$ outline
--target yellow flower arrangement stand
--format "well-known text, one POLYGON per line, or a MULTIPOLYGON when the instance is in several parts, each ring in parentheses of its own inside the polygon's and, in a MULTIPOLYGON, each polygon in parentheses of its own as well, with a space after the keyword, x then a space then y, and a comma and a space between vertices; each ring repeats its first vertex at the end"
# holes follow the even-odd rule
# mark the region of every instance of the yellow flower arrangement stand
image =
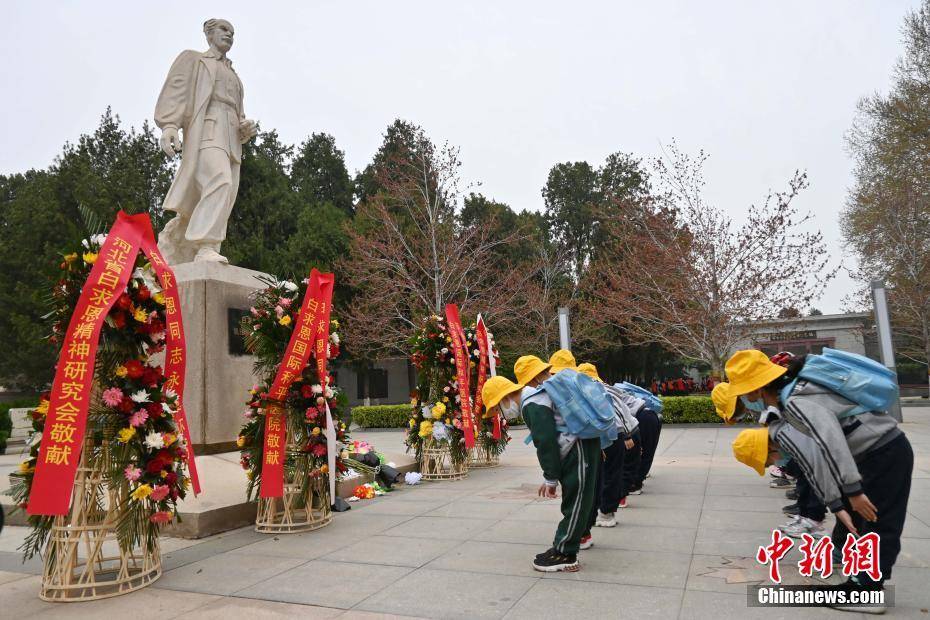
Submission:
POLYGON ((125 594, 146 587, 160 577, 162 572, 160 553, 157 538, 152 549, 147 549, 145 545, 131 549, 123 549, 117 541, 116 526, 120 516, 120 506, 124 505, 128 494, 128 483, 121 479, 115 487, 109 486, 104 471, 110 454, 105 443, 96 449, 90 439, 84 446, 75 479, 71 508, 67 515, 55 517, 45 554, 44 571, 39 595, 42 600, 56 602, 92 601, 125 594))
POLYGON ((421 451, 420 470, 423 480, 458 480, 467 477, 468 469, 468 459, 454 460, 448 441, 435 441, 432 437, 428 437, 423 440, 421 451))
MULTIPOLYGON (((299 461, 297 466, 285 469, 284 494, 279 498, 259 498, 255 529, 257 532, 278 534, 306 532, 322 528, 333 521, 328 484, 328 478, 324 475, 310 477, 306 467, 301 467, 299 461)), ((296 454, 299 458, 305 455, 297 449, 290 423, 288 424, 286 445, 288 454, 296 454)))

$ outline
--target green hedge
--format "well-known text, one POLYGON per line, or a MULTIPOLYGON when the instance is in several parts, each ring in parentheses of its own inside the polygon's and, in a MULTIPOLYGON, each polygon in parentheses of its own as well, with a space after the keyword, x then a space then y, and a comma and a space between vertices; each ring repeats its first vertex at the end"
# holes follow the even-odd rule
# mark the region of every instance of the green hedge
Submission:
POLYGON ((663 407, 663 423, 722 423, 721 419, 716 414, 711 398, 707 396, 683 396, 679 397, 662 397, 663 407))
POLYGON ((0 403, 0 431, 5 431, 8 438, 12 430, 12 420, 10 414, 10 409, 15 408, 32 408, 38 406, 38 397, 25 397, 0 403))
POLYGON ((407 404, 399 405, 357 406, 352 408, 351 413, 352 421, 360 427, 365 428, 407 428, 411 412, 411 405, 407 404))

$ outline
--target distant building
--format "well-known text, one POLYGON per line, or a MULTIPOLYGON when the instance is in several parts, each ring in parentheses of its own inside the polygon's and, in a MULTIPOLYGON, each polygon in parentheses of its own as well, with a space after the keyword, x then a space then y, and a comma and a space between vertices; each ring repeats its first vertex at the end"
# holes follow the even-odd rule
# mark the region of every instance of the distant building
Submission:
POLYGON ((749 337, 737 345, 736 349, 757 348, 770 355, 783 351, 787 351, 799 355, 811 353, 818 354, 826 347, 857 353, 879 360, 879 352, 871 312, 820 315, 762 321, 753 324, 753 331, 749 337))
POLYGON ((389 358, 372 364, 368 369, 358 370, 348 366, 341 366, 336 369, 336 384, 346 392, 349 406, 401 404, 409 402, 411 393, 416 387, 416 375, 413 367, 406 358, 389 358))

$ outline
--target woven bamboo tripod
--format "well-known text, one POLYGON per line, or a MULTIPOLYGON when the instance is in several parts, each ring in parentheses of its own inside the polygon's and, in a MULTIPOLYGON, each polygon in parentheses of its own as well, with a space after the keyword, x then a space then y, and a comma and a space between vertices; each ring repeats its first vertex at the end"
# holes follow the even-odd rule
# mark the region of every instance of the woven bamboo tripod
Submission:
MULTIPOLYGON (((279 498, 259 498, 255 530, 262 533, 296 533, 316 530, 329 524, 333 519, 328 481, 324 475, 307 480, 308 472, 306 467, 285 468, 284 495, 279 498)), ((306 459, 306 454, 298 450, 291 424, 287 424, 286 437, 287 454, 296 455, 298 459, 306 459)))
MULTIPOLYGON (((122 479, 116 487, 109 487, 104 475, 105 458, 89 459, 95 448, 90 439, 84 446, 75 479, 71 508, 67 515, 56 517, 51 530, 45 556, 44 572, 39 597, 45 601, 68 602, 97 600, 129 593, 149 585, 161 576, 161 559, 158 544, 150 551, 144 548, 124 549, 119 546, 116 535, 116 525, 119 515, 119 507, 128 496, 128 483, 122 479)), ((108 449, 105 443, 100 449, 104 454, 108 449)))
POLYGON ((445 441, 436 441, 431 437, 427 437, 423 442, 421 450, 420 471, 423 480, 457 480, 467 477, 468 469, 468 463, 467 459, 457 463, 452 457, 449 443, 445 441))
POLYGON ((468 468, 492 468, 500 465, 500 461, 499 454, 493 450, 491 444, 483 443, 480 440, 476 440, 476 444, 473 448, 469 450, 468 468))

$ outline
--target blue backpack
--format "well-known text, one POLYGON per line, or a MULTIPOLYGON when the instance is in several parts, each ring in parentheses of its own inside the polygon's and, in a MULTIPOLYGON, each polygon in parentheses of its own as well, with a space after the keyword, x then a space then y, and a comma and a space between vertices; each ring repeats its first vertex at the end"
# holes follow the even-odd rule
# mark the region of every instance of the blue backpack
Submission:
POLYGON ((657 414, 661 414, 663 409, 663 404, 661 400, 649 391, 637 385, 626 382, 614 383, 614 387, 627 392, 638 398, 644 400, 647 408, 651 410, 657 414))
POLYGON ((542 389, 546 391, 564 421, 564 426, 556 427, 560 432, 572 434, 582 439, 599 438, 603 449, 617 439, 617 429, 613 405, 604 386, 590 377, 571 369, 564 369, 543 383, 542 389))
POLYGON ((822 355, 809 355, 797 378, 784 388, 781 393, 781 401, 786 403, 798 380, 806 380, 826 388, 855 403, 856 407, 837 416, 841 419, 867 412, 886 412, 893 404, 898 397, 899 389, 895 373, 879 363, 861 355, 829 348, 824 348, 822 355))

